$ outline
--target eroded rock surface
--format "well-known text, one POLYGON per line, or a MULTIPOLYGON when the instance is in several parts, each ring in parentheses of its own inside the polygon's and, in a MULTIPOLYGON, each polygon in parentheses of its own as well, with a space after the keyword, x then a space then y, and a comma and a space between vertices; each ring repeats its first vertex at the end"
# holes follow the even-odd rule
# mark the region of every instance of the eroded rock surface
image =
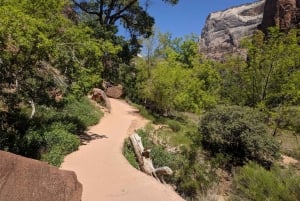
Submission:
POLYGON ((268 27, 277 26, 283 31, 287 31, 291 29, 292 28, 300 28, 300 0, 266 0, 262 22, 259 28, 265 32, 266 32, 268 27))
POLYGON ((234 52, 241 53, 238 46, 242 38, 252 35, 254 31, 262 21, 265 1, 264 0, 256 2, 235 7, 222 11, 212 13, 208 16, 200 38, 200 50, 210 58, 217 59, 222 58, 225 54, 234 52))
POLYGON ((46 163, 16 155, 8 152, 0 151, 0 200, 3 201, 80 201, 82 193, 82 185, 78 181, 75 173, 71 171, 60 170, 46 163))

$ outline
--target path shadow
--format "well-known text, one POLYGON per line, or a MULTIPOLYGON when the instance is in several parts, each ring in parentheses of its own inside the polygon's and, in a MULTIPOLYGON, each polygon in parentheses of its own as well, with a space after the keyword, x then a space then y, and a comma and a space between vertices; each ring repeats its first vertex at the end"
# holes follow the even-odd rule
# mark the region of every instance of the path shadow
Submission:
POLYGON ((100 135, 95 133, 89 132, 85 132, 79 135, 79 136, 81 143, 81 145, 86 145, 92 141, 95 140, 99 139, 108 138, 106 135, 100 135))
POLYGON ((127 111, 127 114, 134 115, 140 114, 140 111, 138 110, 130 110, 132 111, 127 111))

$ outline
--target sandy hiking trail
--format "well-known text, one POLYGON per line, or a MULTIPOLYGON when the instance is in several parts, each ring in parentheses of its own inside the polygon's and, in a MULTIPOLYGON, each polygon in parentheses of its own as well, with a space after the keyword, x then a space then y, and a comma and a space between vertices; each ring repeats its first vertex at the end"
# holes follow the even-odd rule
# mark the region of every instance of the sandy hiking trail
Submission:
POLYGON ((180 196, 175 193, 171 188, 160 183, 153 178, 133 168, 127 161, 122 154, 122 146, 125 138, 137 128, 144 127, 147 121, 138 115, 137 110, 132 107, 122 100, 110 99, 112 108, 111 113, 106 113, 99 123, 89 129, 88 133, 93 136, 98 136, 98 139, 93 140, 85 145, 80 146, 79 150, 66 156, 64 162, 61 167, 63 169, 75 171, 79 180, 83 185, 83 190, 82 201, 175 201, 183 200, 180 196))

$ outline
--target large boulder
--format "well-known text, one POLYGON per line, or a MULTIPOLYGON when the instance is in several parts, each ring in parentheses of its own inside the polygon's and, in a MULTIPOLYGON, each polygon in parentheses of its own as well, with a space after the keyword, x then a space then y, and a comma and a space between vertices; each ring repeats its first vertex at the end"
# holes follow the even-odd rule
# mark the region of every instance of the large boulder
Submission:
POLYGON ((106 107, 108 110, 109 113, 111 110, 111 106, 110 101, 105 92, 101 89, 97 88, 93 88, 92 93, 92 100, 93 100, 99 103, 104 102, 106 107))
POLYGON ((266 32, 268 27, 277 26, 283 31, 287 31, 291 29, 292 28, 300 28, 300 0, 266 0, 265 6, 264 9, 264 13, 262 22, 259 28, 265 32, 266 32))
POLYGON ((78 181, 75 173, 71 171, 60 170, 57 168, 46 163, 16 155, 8 152, 0 151, 0 200, 3 201, 80 201, 82 193, 82 185, 78 181))
POLYGON ((231 53, 238 53, 243 54, 242 50, 238 48, 241 40, 245 37, 251 36, 256 29, 258 25, 262 22, 265 0, 261 0, 253 3, 240 5, 240 6, 233 7, 226 10, 212 13, 207 17, 205 25, 202 31, 199 43, 200 47, 200 51, 206 55, 210 58, 217 59, 222 59, 226 54, 231 53))
POLYGON ((121 98, 121 97, 123 94, 123 86, 119 84, 120 85, 115 86, 111 86, 106 89, 106 93, 108 97, 115 98, 121 98))

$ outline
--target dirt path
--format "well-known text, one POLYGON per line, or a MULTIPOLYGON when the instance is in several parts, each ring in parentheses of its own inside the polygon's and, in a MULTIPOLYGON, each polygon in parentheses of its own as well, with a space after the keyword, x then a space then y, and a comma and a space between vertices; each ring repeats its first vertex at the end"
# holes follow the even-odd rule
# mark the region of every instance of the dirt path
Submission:
POLYGON ((90 128, 89 132, 91 135, 98 136, 98 139, 92 141, 86 145, 80 146, 79 150, 68 155, 65 159, 61 167, 63 169, 72 170, 76 172, 78 179, 83 185, 83 192, 82 201, 167 201, 184 200, 168 187, 163 185, 151 177, 133 168, 122 155, 122 145, 124 140, 127 136, 129 131, 131 132, 136 128, 143 127, 147 121, 138 116, 137 111, 125 102, 120 100, 110 99, 112 108, 111 113, 107 114, 101 119, 100 123, 90 128))

